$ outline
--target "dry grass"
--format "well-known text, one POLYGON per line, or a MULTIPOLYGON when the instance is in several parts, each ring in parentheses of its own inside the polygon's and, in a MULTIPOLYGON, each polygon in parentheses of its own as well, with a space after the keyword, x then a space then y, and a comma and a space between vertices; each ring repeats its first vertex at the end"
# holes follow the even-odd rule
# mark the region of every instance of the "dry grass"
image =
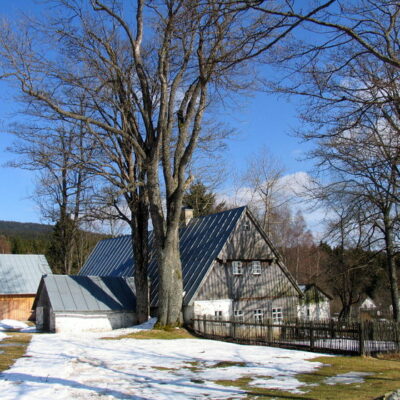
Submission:
POLYGON ((247 398, 260 400, 273 398, 282 399, 325 400, 373 400, 387 393, 400 388, 400 360, 394 361, 380 360, 376 358, 358 357, 319 357, 311 361, 322 362, 324 366, 308 374, 300 374, 295 377, 299 380, 307 385, 299 389, 305 393, 299 394, 295 394, 281 390, 273 390, 251 386, 252 377, 243 377, 236 380, 216 381, 216 383, 228 386, 236 386, 247 392, 247 398), (328 385, 325 380, 330 377, 334 377, 349 372, 366 372, 372 374, 364 377, 363 383, 342 384, 328 385))
POLYGON ((182 328, 171 328, 169 329, 159 329, 145 330, 116 337, 108 337, 110 338, 105 337, 104 339, 111 340, 117 340, 129 338, 132 339, 159 339, 163 340, 186 339, 191 339, 196 338, 186 330, 182 328))
POLYGON ((27 347, 31 341, 32 335, 26 333, 12 332, 7 332, 8 337, 0 341, 0 351, 3 351, 0 354, 0 372, 4 371, 10 368, 15 362, 19 358, 23 356, 26 352, 27 347))

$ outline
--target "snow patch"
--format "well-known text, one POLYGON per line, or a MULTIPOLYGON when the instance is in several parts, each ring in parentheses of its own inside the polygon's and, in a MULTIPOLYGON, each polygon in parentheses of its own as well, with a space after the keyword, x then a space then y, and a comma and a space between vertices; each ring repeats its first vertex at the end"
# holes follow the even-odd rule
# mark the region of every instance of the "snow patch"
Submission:
POLYGON ((1 332, 0 333, 0 341, 7 337, 7 335, 1 332))
MULTIPOLYGON (((295 375, 302 372, 310 372, 322 366, 321 363, 307 361, 319 355, 314 353, 266 347, 240 345, 231 343, 197 339, 159 340, 142 340, 134 339, 104 340, 94 336, 77 336, 57 334, 34 335, 27 351, 27 357, 21 358, 8 370, 3 372, 0 388, 2 400, 41 400, 48 397, 53 400, 98 398, 107 399, 141 399, 164 400, 211 399, 216 400, 246 398, 246 393, 239 388, 219 385, 215 381, 222 380, 228 381, 248 376, 254 379, 253 383, 256 387, 266 380, 267 387, 285 390, 298 391, 304 384, 296 380, 295 375), (222 368, 216 366, 228 361, 233 363, 222 368)), ((139 326, 110 332, 113 336, 150 328, 154 325, 155 319, 139 326)))
POLYGON ((284 390, 293 393, 298 393, 296 394, 304 393, 304 391, 297 389, 303 386, 307 386, 307 384, 300 381, 293 377, 279 375, 274 378, 268 379, 254 379, 249 385, 258 387, 263 388, 284 390))
POLYGON ((364 377, 371 375, 372 375, 372 373, 362 372, 354 372, 353 371, 343 374, 335 375, 337 376, 327 378, 324 382, 329 385, 342 384, 363 383, 364 381, 364 377))
POLYGON ((0 321, 0 331, 12 329, 23 329, 28 328, 28 325, 20 321, 17 321, 9 319, 4 319, 0 321))

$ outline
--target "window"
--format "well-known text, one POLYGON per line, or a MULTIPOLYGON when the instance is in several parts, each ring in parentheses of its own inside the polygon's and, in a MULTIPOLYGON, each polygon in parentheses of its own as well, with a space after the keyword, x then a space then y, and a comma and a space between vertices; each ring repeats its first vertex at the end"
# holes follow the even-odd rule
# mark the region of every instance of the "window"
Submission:
POLYGON ((241 261, 234 261, 232 262, 233 270, 233 274, 236 275, 242 275, 243 273, 243 266, 241 261))
POLYGON ((234 320, 237 321, 243 322, 243 311, 241 310, 234 310, 234 320))
POLYGON ((216 320, 222 320, 222 311, 215 311, 214 314, 216 320))
POLYGON ((261 262, 259 261, 252 261, 252 274, 255 275, 260 275, 261 273, 261 262))
POLYGON ((250 222, 246 221, 242 224, 242 230, 245 231, 250 231, 250 222))
POLYGON ((256 323, 262 323, 263 319, 263 311, 261 309, 258 309, 254 310, 254 319, 256 323))
POLYGON ((276 308, 272 308, 272 318, 273 322, 279 322, 283 321, 283 315, 282 308, 280 307, 276 308))

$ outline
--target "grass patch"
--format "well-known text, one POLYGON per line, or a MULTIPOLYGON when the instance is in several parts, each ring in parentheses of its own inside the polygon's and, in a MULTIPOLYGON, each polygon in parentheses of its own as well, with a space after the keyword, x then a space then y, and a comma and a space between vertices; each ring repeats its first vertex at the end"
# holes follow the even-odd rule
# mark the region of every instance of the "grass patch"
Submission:
POLYGON ((151 368, 161 371, 177 371, 177 369, 175 368, 171 368, 159 366, 156 366, 151 368))
POLYGON ((227 361, 221 361, 211 366, 211 368, 224 368, 237 366, 240 367, 245 367, 247 363, 243 362, 227 361))
POLYGON ((18 358, 22 357, 26 352, 27 347, 31 341, 32 335, 25 333, 11 332, 7 332, 8 337, 3 339, 0 343, 0 350, 4 353, 0 353, 0 372, 4 371, 10 368, 18 358))
POLYGON ((102 339, 111 340, 117 340, 129 338, 134 339, 159 339, 166 340, 196 338, 186 330, 182 328, 172 328, 170 329, 160 329, 145 330, 124 335, 116 337, 106 337, 102 339))
POLYGON ((184 363, 190 365, 188 366, 183 367, 190 370, 193 372, 197 372, 202 371, 204 370, 204 366, 198 361, 192 361, 184 363))
POLYGON ((239 388, 247 393, 247 399, 266 399, 277 398, 281 399, 326 400, 371 400, 390 392, 398 389, 400 380, 400 361, 381 360, 376 358, 360 357, 321 357, 311 360, 325 364, 324 366, 313 372, 308 374, 299 374, 295 377, 301 382, 306 383, 306 386, 298 388, 305 392, 301 394, 296 394, 281 390, 274 390, 263 388, 258 388, 250 385, 252 377, 245 377, 235 380, 215 381, 215 383, 227 386, 234 386, 239 388), (327 385, 324 381, 328 378, 347 373, 349 372, 364 372, 371 373, 371 375, 363 377, 364 381, 361 383, 327 385))

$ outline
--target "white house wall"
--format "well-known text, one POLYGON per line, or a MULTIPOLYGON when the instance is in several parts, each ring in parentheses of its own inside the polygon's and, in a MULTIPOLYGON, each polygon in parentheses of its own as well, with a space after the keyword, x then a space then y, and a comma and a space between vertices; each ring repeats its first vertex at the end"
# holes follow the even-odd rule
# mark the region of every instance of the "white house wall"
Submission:
POLYGON ((219 300, 202 300, 194 302, 194 314, 196 317, 208 315, 209 316, 215 316, 215 312, 222 312, 222 319, 229 319, 232 314, 232 299, 221 299, 219 300))
POLYGON ((69 333, 78 332, 86 332, 107 331, 109 330, 127 327, 134 325, 136 321, 136 313, 120 312, 112 312, 110 313, 55 313, 55 332, 69 333))
POLYGON ((330 319, 330 305, 328 301, 324 301, 324 302, 304 304, 298 306, 298 319, 317 321, 330 319))

